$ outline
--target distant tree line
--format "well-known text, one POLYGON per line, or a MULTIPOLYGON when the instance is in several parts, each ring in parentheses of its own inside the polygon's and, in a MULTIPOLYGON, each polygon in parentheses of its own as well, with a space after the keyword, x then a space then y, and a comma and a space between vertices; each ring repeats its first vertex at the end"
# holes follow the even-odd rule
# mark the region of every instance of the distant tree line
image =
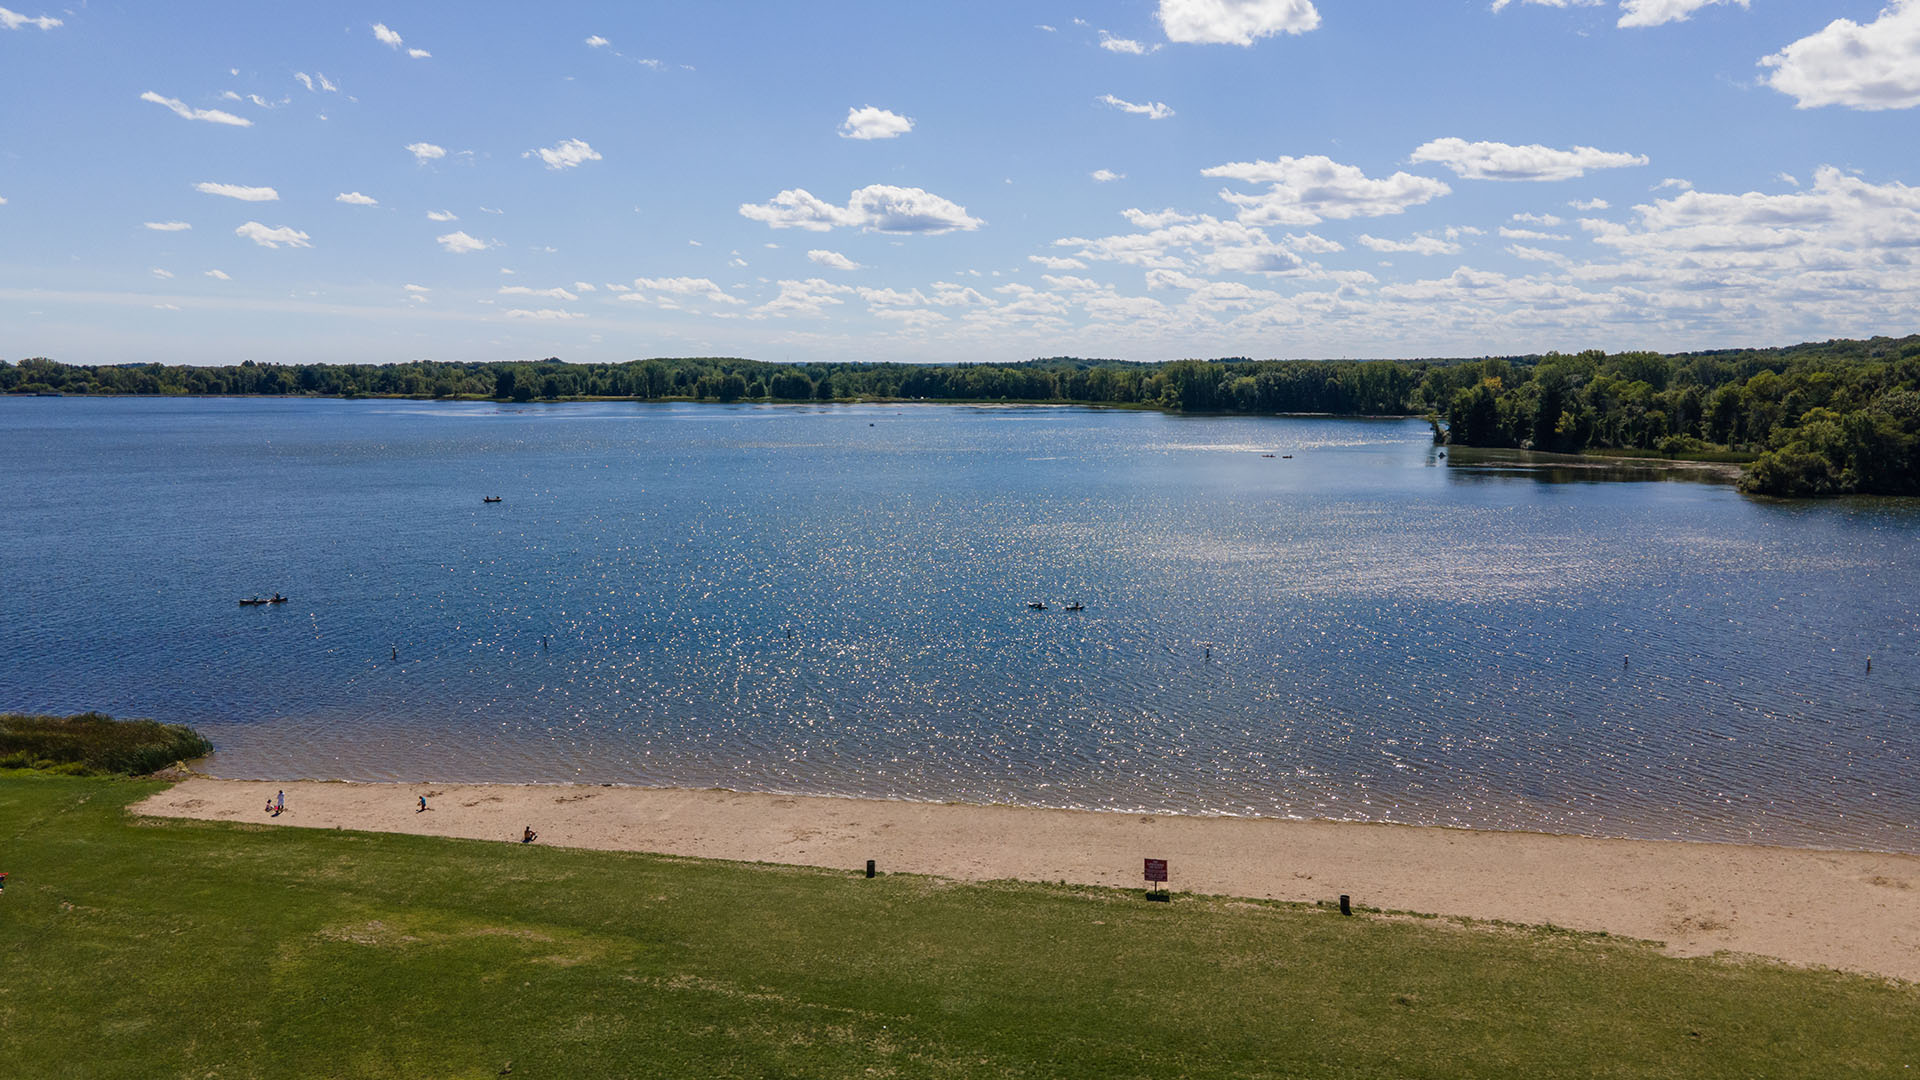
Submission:
POLYGON ((42 358, 0 364, 0 393, 382 396, 519 401, 585 399, 760 401, 908 400, 1083 403, 1198 413, 1380 415, 1428 415, 1454 444, 1564 452, 1613 451, 1750 462, 1741 484, 1751 492, 1795 496, 1853 493, 1920 494, 1920 336, 1685 354, 1583 352, 1470 360, 1326 361, 1187 360, 1154 364, 1055 357, 1005 365, 862 363, 773 364, 734 357, 659 358, 601 365, 558 361, 477 363, 162 365, 71 366, 42 358))

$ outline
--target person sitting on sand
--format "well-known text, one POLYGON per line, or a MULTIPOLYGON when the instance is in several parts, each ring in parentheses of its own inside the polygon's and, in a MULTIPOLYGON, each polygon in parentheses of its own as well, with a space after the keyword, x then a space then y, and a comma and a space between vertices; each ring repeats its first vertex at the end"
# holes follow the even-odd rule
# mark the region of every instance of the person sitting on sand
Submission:
POLYGON ((529 844, 533 842, 537 839, 537 834, 528 824, 524 831, 522 840, 523 844, 529 844))
POLYGON ((266 799, 265 812, 271 814, 275 813, 275 807, 272 799, 266 799))

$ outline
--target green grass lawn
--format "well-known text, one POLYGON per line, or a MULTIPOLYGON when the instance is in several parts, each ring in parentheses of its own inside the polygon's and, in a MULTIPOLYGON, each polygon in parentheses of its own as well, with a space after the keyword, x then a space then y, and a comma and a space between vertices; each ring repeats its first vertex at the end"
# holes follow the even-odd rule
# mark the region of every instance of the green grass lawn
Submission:
POLYGON ((1113 1077, 1913 1077, 1920 1068, 1920 990, 1863 978, 1758 964, 1674 960, 1620 939, 1182 896, 1168 906, 1122 891, 1004 883, 987 885, 481 842, 260 826, 129 819, 123 809, 156 783, 0 772, 0 869, 12 875, 0 899, 0 1071, 19 1077, 495 1077, 510 1063, 512 1077, 1056 1076, 1113 1077))

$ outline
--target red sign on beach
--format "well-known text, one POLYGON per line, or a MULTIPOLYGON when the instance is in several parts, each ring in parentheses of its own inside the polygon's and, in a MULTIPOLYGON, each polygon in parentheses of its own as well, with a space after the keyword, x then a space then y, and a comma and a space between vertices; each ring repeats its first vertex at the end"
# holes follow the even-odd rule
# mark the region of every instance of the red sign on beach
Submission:
POLYGON ((1145 880, 1151 882, 1168 882, 1168 868, 1166 859, 1156 859, 1148 858, 1144 860, 1145 866, 1145 880))

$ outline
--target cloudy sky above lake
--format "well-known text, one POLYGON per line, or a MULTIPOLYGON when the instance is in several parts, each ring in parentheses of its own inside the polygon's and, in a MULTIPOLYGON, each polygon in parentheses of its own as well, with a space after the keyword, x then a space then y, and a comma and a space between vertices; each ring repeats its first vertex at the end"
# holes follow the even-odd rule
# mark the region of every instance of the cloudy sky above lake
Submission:
POLYGON ((1038 356, 1413 357, 1581 349, 1729 347, 1920 331, 1920 0, 1130 0, 1118 3, 166 4, 93 3, 49 8, 7 0, 0 10, 0 357, 47 356, 75 363, 564 359, 587 362, 665 355, 737 355, 769 360, 1013 361, 1038 356))

